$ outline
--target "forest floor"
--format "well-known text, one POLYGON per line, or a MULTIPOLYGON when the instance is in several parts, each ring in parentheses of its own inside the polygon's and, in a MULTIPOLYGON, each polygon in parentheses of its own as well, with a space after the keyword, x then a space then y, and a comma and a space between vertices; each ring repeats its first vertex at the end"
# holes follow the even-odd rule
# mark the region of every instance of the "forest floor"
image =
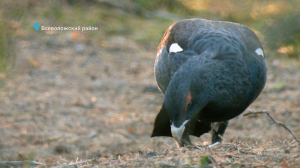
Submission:
MULTIPOLYGON (((96 46, 88 43, 78 42, 71 42, 65 39, 74 35, 70 34, 59 34, 29 41, 23 40, 17 43, 18 49, 15 67, 11 75, 5 78, 5 84, 1 87, 0 134, 0 152, 1 160, 16 160, 29 159, 44 163, 48 166, 55 166, 64 163, 73 163, 88 159, 94 160, 78 166, 121 167, 167 167, 178 166, 191 167, 205 164, 207 159, 210 164, 215 166, 254 167, 296 167, 300 165, 300 150, 299 146, 290 133, 284 129, 272 123, 266 115, 240 116, 230 121, 222 144, 213 149, 209 149, 176 148, 173 138, 150 138, 154 120, 162 104, 163 96, 156 87, 153 71, 153 66, 156 50, 149 51, 140 45, 121 37, 110 37, 106 42, 110 45, 96 46)), ((246 111, 250 109, 263 109, 269 111, 274 118, 283 122, 299 136, 300 132, 300 65, 299 61, 281 58, 269 60, 266 53, 268 62, 268 78, 266 86, 262 93, 258 98, 246 111)), ((210 142, 210 134, 191 139, 194 143, 201 146, 210 142)))

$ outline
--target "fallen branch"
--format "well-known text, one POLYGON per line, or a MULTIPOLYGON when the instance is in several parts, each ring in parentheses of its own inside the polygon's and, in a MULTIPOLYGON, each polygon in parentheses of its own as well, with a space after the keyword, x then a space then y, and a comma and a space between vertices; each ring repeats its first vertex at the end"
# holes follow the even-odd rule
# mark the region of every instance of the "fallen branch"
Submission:
POLYGON ((0 161, 0 167, 3 167, 1 166, 5 167, 9 166, 16 167, 21 167, 19 166, 23 167, 24 164, 35 166, 44 165, 46 164, 34 161, 28 160, 24 160, 26 161, 0 161))
POLYGON ((300 146, 300 140, 298 138, 291 129, 288 128, 284 123, 277 120, 267 111, 265 110, 260 110, 256 111, 254 110, 250 110, 250 111, 244 114, 243 116, 253 115, 258 114, 267 114, 270 119, 277 125, 281 126, 287 130, 287 131, 291 133, 294 138, 298 143, 300 146))

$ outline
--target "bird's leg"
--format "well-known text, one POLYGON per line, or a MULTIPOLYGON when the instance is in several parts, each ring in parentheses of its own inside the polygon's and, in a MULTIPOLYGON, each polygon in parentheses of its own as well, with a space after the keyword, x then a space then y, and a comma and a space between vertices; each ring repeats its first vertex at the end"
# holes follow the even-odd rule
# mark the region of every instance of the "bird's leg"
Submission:
POLYGON ((212 144, 219 142, 220 143, 222 142, 222 138, 219 136, 223 136, 223 133, 224 135, 226 129, 229 122, 230 121, 225 121, 223 122, 218 122, 212 123, 212 144))

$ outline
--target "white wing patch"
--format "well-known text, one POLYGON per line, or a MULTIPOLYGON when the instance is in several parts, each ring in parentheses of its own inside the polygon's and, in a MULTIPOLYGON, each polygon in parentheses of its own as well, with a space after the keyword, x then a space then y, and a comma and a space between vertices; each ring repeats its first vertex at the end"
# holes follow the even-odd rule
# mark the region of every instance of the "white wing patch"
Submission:
POLYGON ((171 52, 175 53, 183 51, 183 49, 177 44, 179 43, 175 43, 171 44, 171 45, 169 49, 170 54, 171 52))
POLYGON ((261 48, 257 48, 255 51, 257 55, 261 55, 260 56, 264 57, 264 54, 262 49, 261 48))

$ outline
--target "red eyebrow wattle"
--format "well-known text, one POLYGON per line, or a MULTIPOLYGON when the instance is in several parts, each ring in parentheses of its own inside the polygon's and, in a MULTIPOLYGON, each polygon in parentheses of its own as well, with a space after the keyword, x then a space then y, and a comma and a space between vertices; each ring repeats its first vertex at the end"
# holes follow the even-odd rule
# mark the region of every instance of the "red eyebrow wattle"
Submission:
POLYGON ((191 100, 190 92, 189 92, 186 98, 186 103, 185 112, 187 110, 187 106, 188 104, 191 100))
POLYGON ((189 92, 186 98, 186 105, 191 99, 191 97, 189 92))

